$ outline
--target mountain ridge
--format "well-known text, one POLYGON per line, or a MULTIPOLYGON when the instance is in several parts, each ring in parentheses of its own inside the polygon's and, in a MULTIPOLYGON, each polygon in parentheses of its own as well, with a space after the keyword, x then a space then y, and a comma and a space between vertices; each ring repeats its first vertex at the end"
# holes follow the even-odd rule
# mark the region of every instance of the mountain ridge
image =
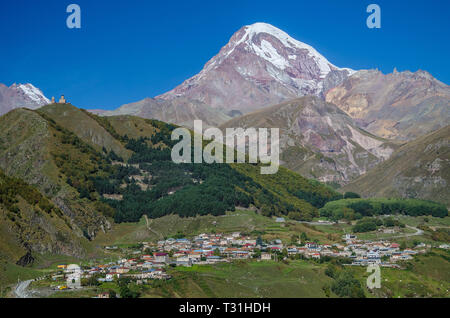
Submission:
POLYGON ((29 83, 25 84, 17 84, 15 83, 10 86, 9 87, 5 85, 0 83, 0 116, 14 109, 18 108, 27 107, 25 108, 35 109, 50 103, 50 100, 43 94, 41 90, 29 83))
POLYGON ((345 79, 342 83, 331 89, 326 93, 325 99, 336 105, 358 121, 361 127, 372 133, 382 137, 406 141, 414 139, 445 126, 450 121, 450 87, 436 79, 428 72, 420 70, 414 73, 409 71, 399 72, 395 71, 389 74, 384 74, 377 70, 362 70, 345 79))
POLYGON ((262 109, 233 119, 221 125, 221 129, 237 127, 249 128, 251 127, 280 128, 280 147, 281 159, 285 166, 305 176, 325 182, 344 184, 354 179, 387 158, 398 145, 392 142, 370 134, 360 129, 347 114, 331 103, 327 103, 318 97, 306 96, 262 109))
POLYGON ((311 46, 294 39, 280 29, 265 23, 256 23, 241 28, 235 32, 227 44, 213 57, 208 61, 200 72, 173 89, 152 99, 148 98, 134 103, 123 105, 114 111, 102 112, 106 116, 125 114, 132 114, 178 124, 191 127, 193 119, 202 119, 207 125, 216 126, 228 120, 233 113, 246 113, 291 99, 311 94, 323 97, 324 90, 337 85, 354 72, 350 69, 337 67, 331 63, 311 46), (176 112, 189 115, 180 119, 176 112), (199 110, 192 112, 192 105, 199 110))
MULTIPOLYGON (((185 81, 180 85, 168 92, 158 96, 158 98, 171 99, 180 95, 201 100, 213 107, 229 107, 246 112, 251 111, 255 107, 264 107, 281 100, 274 100, 270 98, 268 102, 262 103, 255 103, 255 95, 252 101, 246 102, 246 109, 235 105, 230 101, 218 102, 216 96, 206 96, 210 94, 219 95, 217 91, 208 91, 208 82, 224 76, 231 77, 230 72, 236 71, 243 77, 244 81, 239 78, 231 78, 230 81, 262 83, 258 86, 269 91, 270 81, 274 81, 281 85, 272 95, 285 94, 283 100, 308 94, 320 95, 323 85, 322 81, 332 71, 338 71, 347 72, 349 76, 355 72, 347 68, 339 68, 332 64, 311 46, 292 38, 285 32, 267 23, 256 23, 242 27, 236 32, 218 54, 209 60, 198 74, 185 81), (251 66, 256 61, 263 62, 256 69, 251 66), (218 72, 217 77, 214 70, 226 68, 224 72, 218 72), (192 89, 196 89, 194 93, 189 93, 192 89), (282 88, 285 92, 281 93, 282 88)), ((219 87, 227 91, 226 84, 219 87)))
POLYGON ((201 71, 169 91, 155 97, 124 105, 113 111, 101 112, 102 115, 132 114, 148 118, 154 118, 192 128, 194 119, 202 119, 207 126, 217 126, 234 117, 307 95, 314 95, 334 104, 349 114, 362 129, 383 138, 407 141, 442 127, 450 118, 450 87, 439 81, 425 71, 418 71, 414 73, 408 71, 383 74, 377 70, 354 70, 335 66, 312 47, 293 38, 283 31, 267 23, 256 23, 251 25, 244 26, 234 33, 226 45, 206 63, 201 71))

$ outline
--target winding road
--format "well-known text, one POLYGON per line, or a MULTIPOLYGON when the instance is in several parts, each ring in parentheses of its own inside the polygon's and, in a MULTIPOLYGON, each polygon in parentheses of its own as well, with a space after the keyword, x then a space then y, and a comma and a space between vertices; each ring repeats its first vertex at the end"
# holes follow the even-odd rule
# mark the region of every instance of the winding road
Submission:
POLYGON ((336 223, 328 221, 318 222, 302 221, 297 221, 298 223, 302 223, 312 225, 332 225, 336 223))
MULTIPOLYGON (((424 232, 424 231, 418 228, 407 225, 405 226, 410 229, 417 231, 413 233, 408 233, 395 236, 390 237, 392 238, 400 238, 416 236, 422 235, 424 232)), ((327 221, 321 222, 312 222, 302 221, 298 221, 298 223, 303 223, 311 225, 331 225, 335 224, 335 223, 327 221)))
POLYGON ((420 229, 407 225, 406 226, 406 227, 412 229, 416 231, 417 232, 411 233, 409 233, 396 236, 392 237, 395 238, 409 237, 413 236, 422 235, 424 231, 420 229))

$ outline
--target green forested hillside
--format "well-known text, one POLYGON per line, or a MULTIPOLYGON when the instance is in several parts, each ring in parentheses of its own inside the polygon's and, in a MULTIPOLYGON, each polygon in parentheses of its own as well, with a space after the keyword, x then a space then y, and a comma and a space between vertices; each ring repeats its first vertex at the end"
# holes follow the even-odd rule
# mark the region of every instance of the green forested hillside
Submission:
POLYGON ((132 117, 120 118, 114 117, 100 119, 111 134, 116 135, 125 143, 125 147, 133 152, 128 161, 132 166, 122 166, 120 174, 96 180, 97 189, 101 195, 120 195, 122 200, 112 199, 104 200, 116 209, 115 221, 137 221, 144 213, 153 218, 173 213, 185 216, 208 214, 218 215, 234 209, 238 206, 246 207, 253 205, 260 209, 265 216, 277 215, 290 213, 300 219, 310 219, 317 214, 317 207, 321 207, 326 202, 341 196, 333 190, 319 183, 310 181, 285 169, 280 169, 278 173, 269 177, 261 175, 259 166, 248 164, 174 164, 170 157, 171 147, 175 144, 170 139, 170 135, 175 126, 154 120, 142 120, 132 117), (151 132, 151 135, 144 136, 131 130, 133 126, 140 132, 145 130, 151 132), (126 135, 121 135, 116 131, 127 131, 126 135))
POLYGON ((337 220, 342 219, 349 219, 347 220, 359 219, 365 216, 371 216, 386 215, 401 214, 411 216, 424 216, 429 215, 442 218, 448 216, 448 212, 445 205, 430 201, 415 199, 388 199, 384 198, 362 199, 354 198, 356 199, 344 199, 326 203, 324 207, 320 209, 320 215, 337 220))
POLYGON ((234 210, 236 206, 255 205, 265 216, 287 214, 298 219, 310 219, 318 214, 318 210, 323 204, 340 196, 333 190, 319 183, 308 180, 282 167, 276 175, 262 176, 258 165, 244 164, 174 164, 169 157, 173 143, 170 139, 171 132, 176 126, 153 120, 129 116, 101 117, 86 112, 71 105, 53 104, 37 110, 18 109, 0 117, 0 123, 3 129, 0 133, 0 166, 7 175, 20 178, 36 188, 63 213, 86 238, 91 239, 100 231, 107 231, 109 227, 108 217, 112 217, 116 222, 137 221, 144 213, 153 218, 169 214, 188 216, 207 214, 217 215, 234 210))

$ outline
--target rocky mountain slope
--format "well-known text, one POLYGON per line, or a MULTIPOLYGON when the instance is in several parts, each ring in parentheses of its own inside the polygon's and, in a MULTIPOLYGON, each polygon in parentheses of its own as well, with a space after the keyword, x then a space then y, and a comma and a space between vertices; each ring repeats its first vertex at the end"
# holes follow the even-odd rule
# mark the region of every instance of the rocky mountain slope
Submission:
POLYGON ((402 140, 411 140, 447 125, 450 119, 450 86, 438 81, 425 71, 418 71, 414 73, 408 71, 402 72, 395 72, 385 75, 375 70, 365 70, 358 72, 347 78, 338 86, 326 91, 326 100, 336 105, 355 119, 366 130, 381 137, 402 140))
POLYGON ((64 254, 76 256, 84 255, 82 241, 86 240, 79 229, 73 224, 72 220, 46 198, 35 188, 19 179, 8 177, 0 169, 0 260, 5 260, 24 266, 33 262, 35 253, 43 253, 64 254))
POLYGON ((191 127, 193 119, 202 119, 206 124, 216 126, 232 117, 284 101, 306 95, 323 96, 324 91, 336 86, 355 71, 350 69, 336 67, 312 47, 294 39, 280 29, 265 23, 257 23, 243 27, 237 31, 219 53, 206 63, 201 72, 172 90, 153 99, 149 98, 138 102, 125 105, 114 111, 101 113, 104 115, 130 114, 156 119, 191 127))
POLYGON ((188 79, 172 90, 156 97, 125 105, 114 111, 101 112, 102 116, 129 114, 156 119, 191 127, 194 119, 202 119, 206 125, 215 126, 223 123, 228 119, 289 100, 308 95, 318 96, 336 105, 351 116, 361 128, 380 137, 405 141, 413 139, 446 125, 450 117, 450 90, 449 86, 435 79, 428 72, 396 72, 385 75, 375 70, 364 70, 356 72, 347 68, 340 68, 334 65, 312 47, 293 38, 278 28, 266 23, 256 23, 241 28, 234 34, 226 45, 210 60, 198 74, 188 79))
POLYGON ((401 147, 386 161, 382 163, 358 179, 344 187, 343 190, 348 191, 354 191, 360 193, 366 197, 370 197, 374 196, 381 197, 420 198, 441 202, 450 206, 450 125, 446 127, 410 142, 401 147))
POLYGON ((98 212, 102 209, 101 203, 81 199, 74 183, 67 180, 75 178, 86 178, 94 171, 99 170, 99 166, 103 163, 102 155, 90 145, 84 142, 73 133, 64 128, 65 124, 59 124, 43 112, 24 109, 16 109, 1 117, 0 122, 1 129, 0 134, 0 168, 9 176, 18 178, 35 187, 67 216, 72 220, 73 224, 84 237, 92 239, 98 232, 109 228, 109 223, 105 217, 98 212))
POLYGON ((0 83, 0 115, 4 114, 15 108, 26 107, 26 108, 35 109, 50 103, 49 99, 45 97, 41 90, 35 87, 31 84, 14 84, 8 87, 0 83))
POLYGON ((205 124, 205 125, 216 126, 232 118, 224 112, 220 110, 212 108, 200 101, 180 97, 171 101, 158 98, 147 98, 137 102, 124 105, 113 111, 105 111, 101 112, 95 111, 91 111, 103 116, 130 115, 146 118, 151 118, 192 128, 194 119, 201 119, 205 124))
POLYGON ((263 109, 231 120, 221 126, 221 129, 237 127, 255 127, 280 128, 280 148, 282 164, 287 167, 308 177, 312 177, 324 182, 344 184, 356 178, 389 157, 397 145, 381 138, 372 135, 358 128, 350 117, 333 104, 324 102, 320 97, 307 96, 263 109))
MULTIPOLYGON (((263 23, 256 23, 251 25, 243 27, 233 35, 227 45, 222 48, 219 53, 208 62, 200 73, 182 83, 181 85, 158 97, 171 100, 181 96, 199 100, 215 108, 224 108, 230 110, 238 110, 244 113, 300 96, 309 95, 320 95, 323 91, 325 78, 329 87, 332 76, 330 72, 339 72, 347 76, 354 72, 349 69, 341 69, 332 64, 312 47, 294 39, 281 30, 269 24, 263 23)), ((338 80, 342 79, 334 76, 338 80)))

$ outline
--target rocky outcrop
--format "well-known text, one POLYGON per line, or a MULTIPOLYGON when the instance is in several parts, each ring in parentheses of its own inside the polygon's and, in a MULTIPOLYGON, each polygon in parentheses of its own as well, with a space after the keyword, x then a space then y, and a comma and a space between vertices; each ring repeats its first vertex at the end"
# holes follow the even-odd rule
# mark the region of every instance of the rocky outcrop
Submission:
POLYGON ((33 264, 35 259, 34 258, 31 253, 31 251, 29 251, 19 259, 16 263, 18 265, 24 267, 33 264))
POLYGON ((381 137, 406 141, 411 140, 447 125, 450 119, 450 87, 432 77, 428 72, 418 71, 414 73, 408 71, 402 72, 396 72, 385 75, 375 70, 365 70, 358 72, 343 80, 341 84, 326 91, 325 95, 327 101, 335 104, 353 118, 366 130, 381 137))

